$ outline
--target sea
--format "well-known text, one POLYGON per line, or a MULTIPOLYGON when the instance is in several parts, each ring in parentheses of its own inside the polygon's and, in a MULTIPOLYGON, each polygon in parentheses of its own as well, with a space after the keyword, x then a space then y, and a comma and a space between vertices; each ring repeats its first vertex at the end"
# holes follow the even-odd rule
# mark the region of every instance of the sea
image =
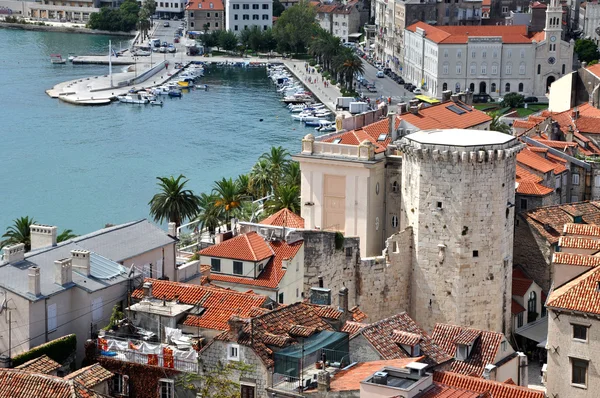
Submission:
POLYGON ((189 180, 188 187, 198 194, 210 191, 214 181, 247 173, 260 155, 274 146, 281 146, 293 153, 300 152, 302 137, 312 130, 292 120, 264 69, 211 68, 201 82, 209 85, 209 91, 192 90, 179 98, 164 98, 164 107, 155 107, 115 103, 99 107, 85 107, 66 104, 45 94, 46 90, 63 81, 108 74, 108 65, 51 65, 50 54, 107 54, 110 39, 114 48, 127 48, 129 40, 119 37, 0 29, 0 95, 0 236, 16 217, 31 216, 39 223, 59 226, 59 230, 70 229, 77 234, 84 234, 104 227, 107 223, 116 224, 149 217, 149 201, 157 191, 156 177, 184 174, 189 180))

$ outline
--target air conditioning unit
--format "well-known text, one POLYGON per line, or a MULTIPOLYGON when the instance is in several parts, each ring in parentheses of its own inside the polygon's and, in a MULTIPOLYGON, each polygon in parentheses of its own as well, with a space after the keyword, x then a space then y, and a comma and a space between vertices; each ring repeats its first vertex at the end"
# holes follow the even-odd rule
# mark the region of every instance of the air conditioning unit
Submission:
POLYGON ((386 372, 375 372, 373 376, 373 383, 383 385, 387 385, 388 373, 386 372))
POLYGON ((269 232, 268 228, 260 228, 259 230, 259 234, 263 236, 264 237, 266 237, 268 234, 268 230, 269 232))

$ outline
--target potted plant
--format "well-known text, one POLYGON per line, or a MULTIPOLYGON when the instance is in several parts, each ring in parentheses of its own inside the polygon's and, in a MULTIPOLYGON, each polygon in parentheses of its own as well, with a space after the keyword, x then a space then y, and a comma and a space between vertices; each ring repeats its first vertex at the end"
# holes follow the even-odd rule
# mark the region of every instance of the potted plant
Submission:
POLYGON ((322 369, 323 367, 323 365, 321 361, 317 361, 315 365, 316 367, 316 369, 322 369))

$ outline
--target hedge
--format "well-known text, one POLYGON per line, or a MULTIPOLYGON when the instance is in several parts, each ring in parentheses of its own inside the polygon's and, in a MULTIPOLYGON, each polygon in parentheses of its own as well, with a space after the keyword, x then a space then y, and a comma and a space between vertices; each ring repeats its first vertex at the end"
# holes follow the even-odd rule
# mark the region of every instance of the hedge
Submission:
POLYGON ((53 360, 62 365, 75 351, 77 345, 76 334, 70 334, 41 345, 34 348, 13 358, 11 363, 14 367, 18 366, 26 362, 39 357, 45 354, 53 360))

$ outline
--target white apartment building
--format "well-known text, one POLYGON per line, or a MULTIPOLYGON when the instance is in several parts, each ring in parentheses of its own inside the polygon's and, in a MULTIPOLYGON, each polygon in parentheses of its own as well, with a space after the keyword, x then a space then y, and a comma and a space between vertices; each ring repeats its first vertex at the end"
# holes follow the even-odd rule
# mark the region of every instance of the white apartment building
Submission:
POLYGON ((172 18, 176 16, 180 18, 183 18, 186 7, 186 0, 178 0, 162 1, 156 0, 156 14, 162 17, 167 17, 172 18))
POLYGON ((394 48, 395 36, 394 34, 395 2, 391 0, 375 0, 375 23, 376 27, 375 50, 375 57, 387 65, 393 64, 394 56, 394 48))
POLYGON ((463 90, 498 97, 510 92, 518 92, 526 96, 544 96, 552 82, 571 71, 574 42, 561 41, 562 28, 561 23, 562 7, 554 0, 546 12, 546 29, 530 38, 526 26, 496 26, 492 29, 485 26, 432 26, 422 22, 411 25, 405 29, 405 79, 422 88, 431 97, 440 97, 443 90, 458 92, 463 90))
POLYGON ((226 0, 225 5, 226 25, 226 29, 238 33, 242 30, 247 29, 255 25, 260 27, 262 30, 266 30, 272 26, 273 14, 272 0, 226 0))

